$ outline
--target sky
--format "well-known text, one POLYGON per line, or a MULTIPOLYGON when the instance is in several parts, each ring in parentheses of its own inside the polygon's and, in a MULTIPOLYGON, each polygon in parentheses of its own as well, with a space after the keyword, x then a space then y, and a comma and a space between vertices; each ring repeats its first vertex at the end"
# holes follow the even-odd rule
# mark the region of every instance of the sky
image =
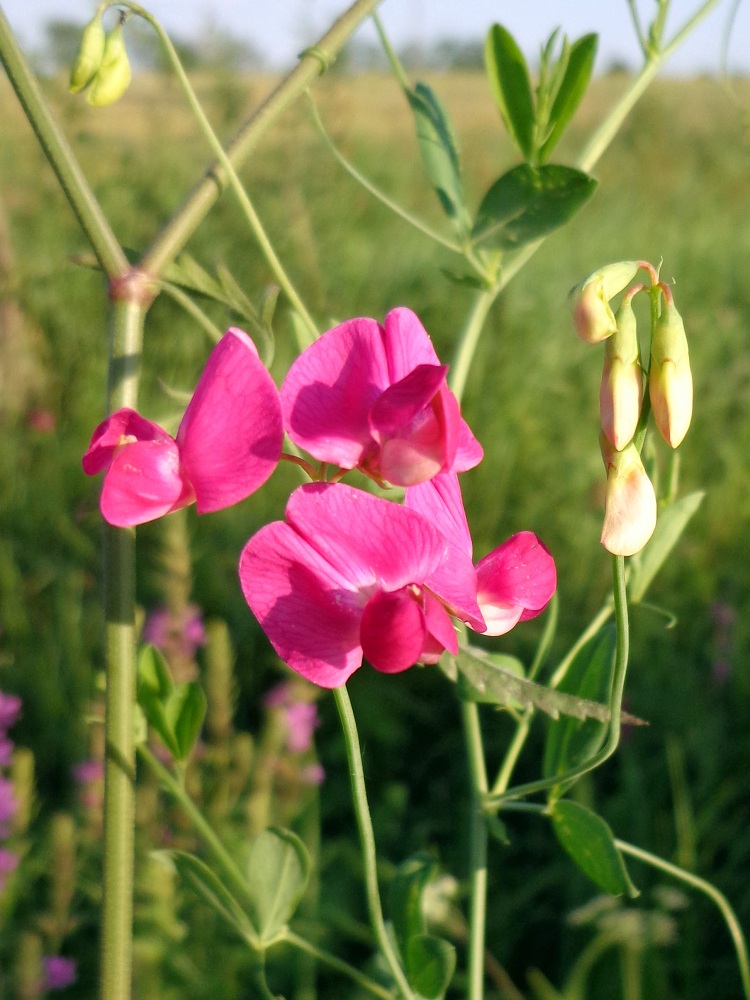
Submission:
MULTIPOLYGON (((626 0, 383 0, 378 11, 396 47, 412 42, 426 46, 439 38, 482 39, 491 23, 500 22, 511 31, 530 61, 534 61, 542 43, 558 25, 572 39, 593 30, 600 35, 597 69, 603 70, 617 61, 637 68, 640 59, 626 0)), ((292 65, 297 54, 319 36, 337 15, 349 6, 345 0, 140 0, 176 37, 190 39, 213 26, 252 42, 269 64, 283 68, 292 65)), ((96 7, 96 0, 0 0, 0 6, 23 45, 33 48, 42 46, 44 22, 53 19, 87 22, 96 7)), ((718 73, 724 29, 734 0, 722 0, 672 58, 666 68, 672 74, 718 73)), ((729 51, 728 69, 733 72, 750 73, 750 0, 739 4, 729 51)), ((702 5, 702 0, 672 0, 668 28, 676 29, 702 5)), ((644 20, 656 9, 656 0, 636 0, 644 20)), ((370 24, 359 29, 362 40, 376 40, 370 24)))

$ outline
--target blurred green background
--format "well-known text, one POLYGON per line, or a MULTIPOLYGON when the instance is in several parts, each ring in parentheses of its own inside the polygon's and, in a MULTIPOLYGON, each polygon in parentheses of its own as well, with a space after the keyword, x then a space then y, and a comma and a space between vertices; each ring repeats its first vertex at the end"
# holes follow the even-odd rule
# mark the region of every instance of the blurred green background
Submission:
MULTIPOLYGON (((465 415, 485 449, 485 463, 462 478, 478 557, 521 528, 537 531, 553 552, 559 571, 560 619, 551 666, 597 612, 610 584, 610 561, 599 542, 604 484, 597 429, 601 352, 578 341, 565 303, 569 287, 603 263, 627 257, 661 261, 687 328, 695 386, 694 423, 681 450, 681 493, 703 488, 707 498, 650 593, 650 601, 676 615, 676 627, 665 629, 665 616, 642 605, 634 611, 626 706, 650 726, 629 731, 617 756, 581 788, 580 795, 606 817, 618 835, 715 880, 750 926, 750 539, 748 534, 750 430, 750 281, 749 83, 734 80, 734 102, 715 79, 658 81, 639 104, 596 169, 600 190, 572 224, 552 236, 496 303, 482 338, 463 404, 465 415)), ((87 706, 103 663, 98 483, 83 476, 79 461, 104 410, 108 300, 101 276, 71 260, 88 249, 4 77, 0 82, 0 235, 0 455, 0 688, 21 694, 25 709, 14 738, 35 752, 40 814, 69 806, 74 794, 71 767, 88 754, 87 706)), ((331 159, 302 101, 280 120, 241 174, 283 261, 322 328, 358 314, 381 318, 393 305, 416 310, 448 362, 473 295, 443 275, 459 263, 375 202, 331 159)), ((429 847, 459 880, 465 875, 466 780, 458 704, 448 682, 435 669, 416 669, 394 679, 365 668, 352 679, 380 851, 389 864, 429 847)), ((125 100, 109 113, 90 109, 57 78, 43 85, 123 245, 141 252, 201 172, 208 155, 172 81, 149 75, 137 78, 125 100)), ((521 987, 534 966, 558 987, 596 931, 565 918, 597 893, 561 852, 545 822, 521 816, 508 819, 509 845, 492 844, 488 948, 521 987)), ((262 719, 261 695, 282 675, 241 595, 235 570, 240 547, 261 524, 280 516, 297 474, 284 466, 263 490, 234 509, 204 518, 188 513, 196 601, 207 617, 226 619, 237 651, 236 726, 255 732, 262 719)), ((408 105, 388 76, 337 74, 323 77, 314 90, 325 125, 339 147, 376 185, 439 227, 439 206, 422 173, 408 105)), ((627 946, 594 968, 590 997, 622 997, 629 955, 639 954, 643 998, 730 998, 740 991, 728 932, 709 902, 690 896, 662 943, 654 930, 621 922, 627 946)), ((362 920, 347 775, 333 702, 322 698, 318 749, 327 777, 321 791, 323 908, 342 902, 362 920)), ((453 117, 461 142, 468 201, 474 207, 492 181, 515 162, 481 72, 454 72, 429 78, 453 117)), ((169 419, 178 408, 163 386, 190 392, 210 348, 204 333, 163 295, 147 317, 141 412, 155 420, 169 419)), ((227 194, 187 247, 208 271, 223 261, 254 302, 271 276, 227 194)), ((215 74, 200 78, 200 93, 221 135, 227 136, 273 84, 265 77, 215 74)), ((628 81, 616 72, 596 80, 555 159, 568 163, 628 81)), ((138 529, 138 599, 146 609, 162 602, 163 524, 138 529)), ((274 376, 279 384, 296 348, 283 304, 277 313, 274 376)), ((630 868, 644 895, 631 909, 666 913, 658 894, 665 880, 633 863, 630 868)), ((525 624, 492 646, 530 660, 542 621, 525 624)), ((548 721, 539 717, 517 777, 537 778, 548 721)), ((498 761, 512 728, 504 715, 488 713, 487 742, 498 761)), ((328 935, 356 961, 367 949, 334 920, 328 935)), ((194 983, 194 996, 215 996, 216 983, 194 983)), ((221 996, 245 997, 240 976, 221 996)), ((232 319, 208 303, 205 308, 222 327, 232 319)))

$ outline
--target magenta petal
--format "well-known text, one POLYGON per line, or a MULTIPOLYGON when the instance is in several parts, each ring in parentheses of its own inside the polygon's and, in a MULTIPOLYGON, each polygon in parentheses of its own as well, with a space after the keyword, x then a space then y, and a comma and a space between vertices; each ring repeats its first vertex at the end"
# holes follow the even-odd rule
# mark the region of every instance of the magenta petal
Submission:
POLYGON ((437 530, 417 514, 397 504, 342 484, 310 484, 296 489, 288 502, 286 513, 288 521, 331 566, 360 590, 368 588, 395 591, 411 583, 420 584, 439 566, 446 550, 446 542, 437 530))
POLYGON ((94 475, 108 468, 117 449, 125 443, 123 439, 129 438, 133 441, 168 441, 173 439, 158 425, 145 419, 132 409, 122 408, 109 416, 94 430, 89 447, 82 459, 83 470, 88 475, 94 475))
POLYGON ((424 608, 428 633, 427 642, 436 652, 439 647, 439 651, 435 660, 427 659, 424 655, 420 658, 425 662, 434 662, 439 658, 443 651, 447 650, 455 655, 458 651, 458 640, 453 620, 444 607, 428 590, 424 592, 424 608))
POLYGON ((474 436, 465 420, 461 419, 458 426, 457 435, 457 445, 452 470, 458 473, 463 472, 475 467, 482 461, 484 454, 482 446, 474 436))
POLYGON ((180 425, 177 435, 182 466, 194 489, 199 513, 212 512, 239 502, 260 487, 269 477, 279 461, 283 439, 283 430, 279 395, 273 381, 260 360, 254 344, 242 330, 230 329, 212 351, 180 425))
POLYGON ((363 662, 359 634, 364 598, 343 586, 340 578, 293 528, 282 522, 275 522, 264 527, 251 538, 242 552, 239 568, 240 581, 245 598, 281 659, 305 678, 322 687, 330 688, 342 685, 363 662))
POLYGON ((388 370, 381 328, 374 319, 360 318, 350 320, 328 331, 302 353, 292 365, 281 388, 281 399, 285 424, 291 439, 319 460, 336 464, 343 468, 354 468, 372 444, 369 423, 369 413, 372 405, 389 383, 388 370))
POLYGON ((396 673, 407 669, 416 663, 419 658, 425 643, 426 631, 424 614, 414 594, 407 588, 393 593, 380 592, 374 595, 365 607, 361 624, 361 641, 364 655, 374 668, 385 673, 396 673))
POLYGON ((415 313, 405 307, 399 307, 390 311, 385 317, 383 336, 388 365, 389 382, 399 381, 420 365, 441 365, 431 340, 415 313))
POLYGON ((100 500, 100 507, 103 517, 112 525, 124 527, 145 523, 192 502, 194 496, 181 471, 177 443, 168 437, 166 441, 140 441, 125 445, 117 450, 105 477, 100 500))
POLYGON ((518 620, 525 620, 536 616, 545 608, 556 588, 556 570, 553 558, 539 538, 531 532, 519 532, 477 563, 478 595, 480 606, 490 605, 500 609, 520 608, 518 620))

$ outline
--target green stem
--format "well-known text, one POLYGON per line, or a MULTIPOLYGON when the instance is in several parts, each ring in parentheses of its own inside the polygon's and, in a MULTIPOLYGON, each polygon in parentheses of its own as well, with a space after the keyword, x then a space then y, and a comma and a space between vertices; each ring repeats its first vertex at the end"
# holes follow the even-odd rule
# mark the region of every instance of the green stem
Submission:
POLYGON ((581 764, 555 776, 520 785, 498 794, 492 793, 485 797, 485 806, 496 808, 505 802, 570 783, 600 766, 614 753, 619 743, 621 728, 622 700, 627 669, 629 650, 629 630, 624 562, 624 557, 613 555, 614 603, 617 633, 614 670, 609 702, 610 718, 607 740, 599 751, 581 764))
POLYGON ((282 940, 315 958, 316 960, 345 975, 371 994, 381 1000, 393 1000, 392 992, 374 981, 351 965, 326 951, 317 947, 306 939, 287 929, 284 933, 282 940))
POLYGON ((407 1000, 415 1000, 385 927, 380 898, 377 875, 377 860, 374 833, 367 798, 359 739, 351 702, 346 687, 342 686, 333 690, 344 736, 349 767, 353 802, 361 843, 366 891, 371 924, 375 937, 401 995, 407 1000))
POLYGON ((499 281, 492 289, 484 290, 477 293, 472 310, 457 346, 450 372, 449 379, 450 386, 458 401, 461 401, 480 335, 490 309, 496 298, 504 286, 505 282, 499 281))
POLYGON ((466 1000, 482 1000, 484 991, 487 883, 488 879, 487 864, 488 833, 486 820, 483 810, 483 803, 488 790, 487 778, 478 708, 477 703, 465 701, 461 703, 463 724, 471 779, 472 796, 469 835, 469 863, 471 894, 469 926, 469 945, 466 1000))
POLYGON ((178 804, 191 822, 228 882, 245 902, 250 898, 246 881, 231 855, 188 794, 182 784, 155 756, 145 744, 139 744, 137 749, 140 757, 158 779, 164 789, 178 804))
MULTIPOLYGON (((355 0, 316 45, 307 50, 294 70, 288 74, 262 105, 246 122, 226 150, 226 155, 235 169, 246 159, 279 116, 309 87, 320 72, 322 57, 329 61, 333 59, 362 20, 370 14, 381 0, 355 0)), ((159 276, 166 266, 178 255, 209 210, 228 184, 226 172, 220 163, 216 162, 210 166, 181 207, 157 237, 141 262, 145 271, 159 276)))
POLYGON ((660 858, 642 849, 618 839, 614 842, 620 851, 666 873, 703 893, 711 899, 719 909, 728 927, 736 952, 745 1000, 750 1000, 750 963, 746 941, 740 924, 732 907, 724 894, 708 881, 660 858))
MULTIPOLYGON (((129 1000, 131 994, 133 865, 134 861, 134 718, 136 659, 135 590, 135 531, 104 524, 104 569, 106 637, 105 777, 101 1000, 129 1000)), ((137 405, 138 385, 145 304, 120 299, 113 305, 109 366, 108 411, 137 405)))
POLYGON ((0 57, 17 96, 67 199, 91 245, 104 272, 111 278, 128 271, 127 259, 109 225, 73 152, 52 113, 22 51, 18 45, 3 12, 0 7, 0 57))

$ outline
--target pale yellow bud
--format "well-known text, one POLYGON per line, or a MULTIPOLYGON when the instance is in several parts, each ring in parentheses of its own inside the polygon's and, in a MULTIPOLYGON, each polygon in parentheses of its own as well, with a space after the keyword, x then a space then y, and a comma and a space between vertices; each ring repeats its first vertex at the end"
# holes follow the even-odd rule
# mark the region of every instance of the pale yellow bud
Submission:
POLYGON ((571 290, 569 297, 573 318, 574 327, 580 338, 589 343, 597 343, 615 334, 616 322, 609 301, 629 284, 639 269, 638 261, 621 261, 604 267, 590 275, 571 290))
POLYGON ((616 331, 607 342, 605 359, 600 390, 600 414, 603 431, 614 448, 620 450, 633 439, 640 414, 643 395, 643 383, 635 316, 630 298, 626 297, 619 308, 616 318, 616 331))
POLYGON ((89 23, 83 31, 78 52, 72 67, 68 90, 72 93, 76 93, 84 89, 93 79, 102 61, 105 49, 105 34, 101 17, 97 14, 89 23))
POLYGON ((684 438, 691 422, 693 401, 693 388, 687 341, 682 320, 672 302, 668 300, 656 324, 652 343, 649 379, 649 394, 656 424, 663 439, 673 448, 677 448, 684 438))
POLYGON ((619 452, 613 448, 602 434, 602 453, 607 471, 607 480, 605 498, 605 512, 601 540, 606 549, 614 555, 631 556, 640 551, 649 540, 656 526, 657 508, 656 495, 652 484, 646 473, 637 448, 631 443, 619 452))
POLYGON ((131 78, 131 71, 120 23, 106 36, 104 53, 100 64, 87 93, 87 102, 93 106, 101 107, 113 104, 120 99, 128 88, 131 78))

